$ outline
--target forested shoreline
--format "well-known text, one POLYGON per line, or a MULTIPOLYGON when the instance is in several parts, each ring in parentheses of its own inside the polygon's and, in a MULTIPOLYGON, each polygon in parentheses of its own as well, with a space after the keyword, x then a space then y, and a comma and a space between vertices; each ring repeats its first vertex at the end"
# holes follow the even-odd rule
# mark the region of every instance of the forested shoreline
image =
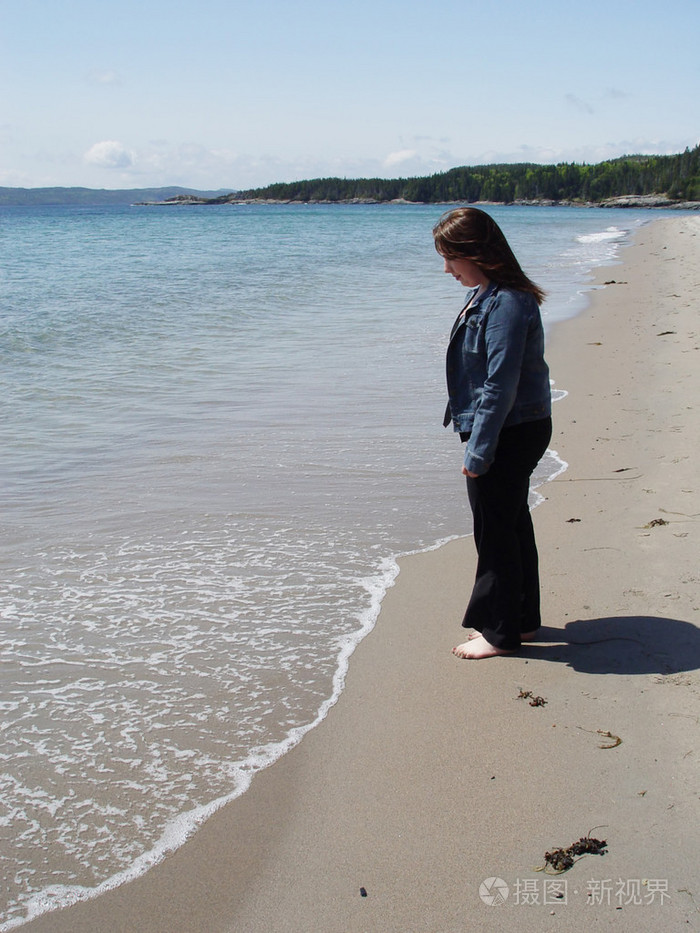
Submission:
POLYGON ((252 200, 291 201, 295 202, 400 201, 427 203, 463 201, 470 202, 546 202, 599 203, 611 198, 656 196, 673 201, 700 201, 700 145, 679 155, 659 156, 627 156, 594 164, 563 163, 552 165, 530 163, 498 164, 456 168, 429 176, 397 179, 364 178, 360 179, 324 178, 276 184, 217 197, 201 202, 215 204, 252 200))

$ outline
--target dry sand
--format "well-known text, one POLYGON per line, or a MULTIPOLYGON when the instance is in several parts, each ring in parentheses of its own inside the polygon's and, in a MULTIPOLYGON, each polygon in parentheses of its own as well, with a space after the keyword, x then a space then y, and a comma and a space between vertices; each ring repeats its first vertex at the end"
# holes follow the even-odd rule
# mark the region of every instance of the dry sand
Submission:
POLYGON ((141 879, 94 900, 41 918, 25 927, 29 931, 137 931, 141 933, 459 933, 470 931, 700 930, 699 744, 700 706, 700 482, 697 464, 700 377, 700 216, 661 218, 642 228, 620 264, 604 269, 590 309, 551 334, 548 354, 555 383, 570 394, 556 405, 553 446, 570 465, 565 473, 541 489, 548 500, 534 512, 542 562, 544 637, 515 656, 462 662, 451 655, 473 574, 474 557, 471 537, 402 561, 398 583, 385 597, 378 625, 353 656, 344 694, 327 719, 291 752, 256 778, 248 792, 209 821, 192 840, 141 879), (589 833, 608 842, 607 855, 588 855, 558 877, 539 872, 546 851, 569 845, 589 833), (499 877, 509 888, 506 904, 492 907, 480 898, 480 883, 499 877), (532 706, 520 691, 543 697, 546 705, 532 706))

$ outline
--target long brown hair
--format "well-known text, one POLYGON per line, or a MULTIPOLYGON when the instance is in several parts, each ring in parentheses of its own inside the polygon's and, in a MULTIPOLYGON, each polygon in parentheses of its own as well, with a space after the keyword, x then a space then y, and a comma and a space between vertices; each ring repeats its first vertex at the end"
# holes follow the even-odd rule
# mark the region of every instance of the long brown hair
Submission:
POLYGON ((488 213, 476 208, 465 207, 452 210, 443 215, 433 229, 436 251, 446 259, 468 259, 481 269, 494 283, 533 294, 540 305, 544 299, 546 293, 524 273, 499 226, 488 213))

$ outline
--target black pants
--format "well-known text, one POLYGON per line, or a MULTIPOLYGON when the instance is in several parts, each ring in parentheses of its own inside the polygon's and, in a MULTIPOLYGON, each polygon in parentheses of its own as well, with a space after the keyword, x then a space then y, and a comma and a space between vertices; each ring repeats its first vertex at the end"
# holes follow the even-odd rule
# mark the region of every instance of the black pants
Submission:
POLYGON ((520 645, 520 632, 533 632, 541 626, 538 556, 528 502, 530 476, 547 448, 552 432, 551 418, 547 418, 502 429, 493 464, 486 473, 476 478, 467 477, 467 489, 474 520, 474 536, 478 557, 475 583, 462 625, 480 631, 489 643, 504 650, 516 650, 520 645))

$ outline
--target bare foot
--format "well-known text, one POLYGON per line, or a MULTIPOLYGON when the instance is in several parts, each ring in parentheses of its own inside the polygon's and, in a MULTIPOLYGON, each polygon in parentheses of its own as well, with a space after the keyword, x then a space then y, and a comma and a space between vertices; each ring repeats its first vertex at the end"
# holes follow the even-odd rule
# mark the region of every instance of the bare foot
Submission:
MULTIPOLYGON (((537 639, 538 634, 539 630, 540 629, 529 632, 520 634, 520 638, 521 642, 531 642, 537 639)), ((481 637, 481 633, 477 631, 474 631, 468 635, 468 641, 481 637)))
POLYGON ((477 633, 477 637, 470 638, 463 644, 453 648, 453 654, 462 659, 479 659, 512 654, 514 652, 500 649, 492 645, 481 635, 477 633))

